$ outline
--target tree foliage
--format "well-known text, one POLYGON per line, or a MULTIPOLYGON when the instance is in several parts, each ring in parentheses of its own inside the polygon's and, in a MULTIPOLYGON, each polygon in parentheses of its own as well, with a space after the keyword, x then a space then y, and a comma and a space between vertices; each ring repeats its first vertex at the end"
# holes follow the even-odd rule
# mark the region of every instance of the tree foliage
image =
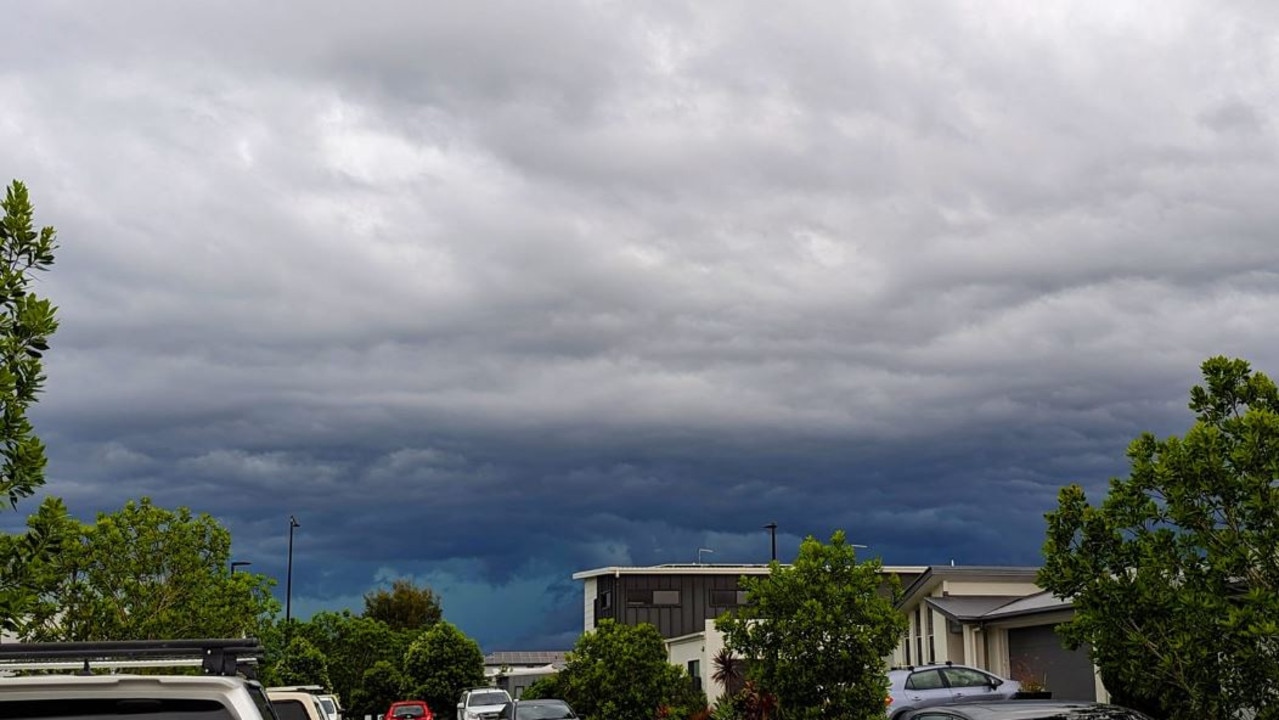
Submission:
POLYGON ((275 666, 275 681, 282 685, 318 685, 325 688, 332 688, 329 673, 329 663, 324 653, 303 637, 294 637, 285 649, 283 656, 275 666))
MULTIPOLYGON (((332 684, 328 686, 350 705, 356 691, 360 688, 368 671, 380 662, 391 663, 393 667, 399 664, 413 638, 410 633, 394 631, 378 619, 354 615, 349 611, 316 613, 308 621, 296 624, 293 630, 295 636, 305 638, 328 659, 328 672, 332 684)), ((377 714, 387 708, 383 708, 368 714, 377 714)))
POLYGON ((393 702, 402 698, 402 689, 406 684, 405 679, 395 663, 380 659, 362 673, 359 685, 350 695, 346 715, 359 718, 367 715, 375 717, 385 712, 393 702))
POLYGON ((1057 511, 1050 513, 1039 584, 1056 594, 1074 599, 1075 618, 1061 629, 1065 640, 1073 648, 1087 643, 1114 698, 1174 720, 1235 717, 1247 708, 1258 710, 1258 719, 1279 717, 1279 448, 1279 392, 1273 382, 1241 360, 1214 357, 1201 365, 1205 384, 1192 389, 1190 407, 1197 419, 1184 436, 1162 439, 1144 433, 1129 446, 1130 476, 1111 479, 1108 493, 1099 505, 1092 505, 1078 484, 1061 489, 1057 511))
POLYGON ((392 630, 420 632, 429 628, 442 619, 442 609, 439 600, 433 590, 425 586, 419 587, 409 580, 401 578, 394 581, 390 589, 380 588, 364 594, 364 616, 382 621, 388 625, 392 630))
POLYGON ((525 688, 521 695, 521 699, 562 699, 564 695, 560 682, 559 672, 539 678, 525 688))
MULTIPOLYGON (((0 494, 11 508, 44 484, 46 461, 45 448, 27 417, 28 409, 35 403, 46 379, 42 367, 43 353, 48 350, 48 338, 57 330, 56 307, 30 290, 36 273, 46 271, 53 264, 57 232, 49 225, 36 230, 34 212, 26 186, 15 179, 7 189, 0 206, 4 213, 0 223, 0 494)), ((33 562, 46 560, 58 550, 55 542, 38 528, 31 528, 22 541, 5 542, 0 560, 0 630, 15 630, 17 620, 25 615, 36 596, 26 569, 33 562)))
POLYGON ((906 619, 894 607, 901 588, 895 576, 884 577, 880 560, 858 561, 843 532, 838 530, 827 545, 809 536, 801 545, 797 559, 789 568, 773 561, 769 575, 741 579, 749 604, 717 620, 717 626, 725 635, 725 645, 749 661, 746 676, 757 684, 760 697, 775 696, 781 718, 882 718, 887 687, 885 657, 891 653, 905 629, 906 619))
POLYGON ((664 640, 656 628, 650 624, 624 625, 604 619, 594 630, 581 636, 574 649, 567 655, 565 668, 558 674, 558 686, 564 697, 582 717, 615 720, 649 720, 661 714, 683 719, 706 706, 705 695, 693 689, 692 680, 684 670, 669 663, 664 640))
POLYGON ((425 701, 437 717, 450 717, 455 711, 456 701, 466 689, 485 685, 483 655, 478 644, 450 623, 441 620, 433 625, 411 644, 404 658, 403 670, 405 695, 425 701))
POLYGON ((99 514, 95 524, 83 525, 68 517, 60 500, 48 499, 28 524, 32 529, 51 528, 61 537, 61 553, 32 563, 30 570, 41 593, 20 630, 28 640, 109 640, 255 636, 279 605, 270 595, 271 580, 263 575, 243 572, 229 573, 230 533, 208 514, 195 515, 188 509, 169 510, 155 506, 146 497, 139 502, 129 501, 120 512, 99 514))

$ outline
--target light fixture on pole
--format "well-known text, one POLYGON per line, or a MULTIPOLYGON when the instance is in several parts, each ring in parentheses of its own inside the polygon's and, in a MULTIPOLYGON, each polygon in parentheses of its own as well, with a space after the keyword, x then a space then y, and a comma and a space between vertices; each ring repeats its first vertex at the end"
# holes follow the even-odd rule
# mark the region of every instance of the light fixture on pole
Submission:
POLYGON ((253 564, 249 561, 231 561, 230 564, 230 574, 235 575, 237 567, 244 567, 253 564))
POLYGON ((703 548, 699 548, 697 552, 698 552, 698 564, 702 564, 702 555, 705 553, 714 553, 714 549, 703 548))
POLYGON ((770 531, 771 543, 771 559, 775 561, 777 557, 776 531, 778 527, 777 523, 774 521, 762 526, 770 531))
POLYGON ((300 527, 300 524, 294 516, 290 515, 289 520, 289 530, 288 553, 286 577, 286 612, 285 625, 287 630, 291 617, 291 586, 293 555, 293 541, 295 529, 300 527))

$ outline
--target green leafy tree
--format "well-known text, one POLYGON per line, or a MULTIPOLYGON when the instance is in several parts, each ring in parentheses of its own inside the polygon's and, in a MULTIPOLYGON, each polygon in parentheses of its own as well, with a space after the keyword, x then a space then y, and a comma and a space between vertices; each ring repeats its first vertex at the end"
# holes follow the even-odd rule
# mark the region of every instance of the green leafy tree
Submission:
MULTIPOLYGON (((45 448, 26 415, 31 405, 35 403, 46 379, 41 360, 48 348, 48 338, 57 330, 56 307, 30 290, 35 274, 53 266, 57 232, 50 225, 36 230, 34 212, 26 186, 15 179, 7 189, 1 205, 4 215, 0 222, 0 494, 12 509, 20 499, 31 496, 44 482, 46 461, 45 448)), ((48 559, 59 548, 33 527, 22 541, 4 544, 5 555, 0 557, 0 629, 12 631, 38 595, 26 570, 31 563, 48 559)))
POLYGON ((478 644, 447 621, 439 621, 419 636, 410 646, 405 656, 403 668, 406 695, 426 701, 437 717, 451 717, 455 712, 457 700, 466 689, 485 685, 483 655, 478 644))
POLYGON ((563 696, 582 717, 615 720, 650 720, 660 715, 684 719, 706 707, 705 695, 693 688, 692 680, 684 670, 669 663, 664 640, 658 630, 650 624, 624 625, 604 619, 593 631, 583 634, 567 657, 565 667, 559 672, 558 684, 563 696))
POLYGON ((146 498, 138 502, 129 501, 120 512, 99 514, 94 525, 82 525, 66 517, 66 510, 57 499, 46 500, 32 527, 59 527, 58 533, 68 537, 56 556, 32 563, 30 570, 41 593, 23 624, 20 633, 28 640, 109 640, 255 636, 261 633, 279 607, 270 592, 273 581, 263 575, 244 572, 229 573, 230 533, 208 514, 195 515, 188 509, 169 510, 155 506, 146 498))
POLYGON ((1279 718, 1279 552, 1279 392, 1271 380, 1242 361, 1215 356, 1202 364, 1204 385, 1192 388, 1190 406, 1196 420, 1184 436, 1159 439, 1148 433, 1137 438, 1128 449, 1130 476, 1111 479, 1108 493, 1099 505, 1092 505, 1078 484, 1060 490, 1058 509, 1047 515, 1048 526, 1039 584, 1059 596, 1072 598, 1076 614, 1060 631, 1069 647, 1088 645, 1114 698, 1174 720, 1239 717, 1253 709, 1259 718, 1279 718))
POLYGON ((556 673, 538 679, 525 688, 520 699, 562 699, 564 695, 560 682, 560 675, 556 673))
POLYGON ((367 715, 375 717, 385 712, 393 702, 402 698, 402 690, 406 683, 404 676, 393 662, 379 660, 363 672, 359 685, 351 694, 348 704, 347 716, 360 717, 367 715))
POLYGON ((332 688, 328 670, 329 666, 328 660, 320 650, 303 637, 294 637, 289 643, 282 657, 275 667, 275 681, 283 685, 318 685, 328 689, 332 688))
POLYGON ((901 588, 895 576, 884 579, 880 560, 860 561, 840 530, 825 544, 809 536, 802 544, 793 566, 785 567, 774 561, 768 576, 745 577, 740 581, 750 603, 719 619, 716 626, 724 633, 726 646, 739 656, 750 659, 746 676, 756 684, 761 700, 755 704, 768 709, 767 696, 775 696, 782 718, 882 718, 887 687, 885 656, 891 654, 906 626, 906 618, 894 607, 901 588), (883 592, 886 581, 890 592, 883 592))
POLYGON ((442 607, 434 591, 425 586, 419 587, 407 579, 396 579, 389 589, 381 588, 370 591, 364 595, 364 617, 376 619, 386 623, 392 630, 418 632, 428 629, 442 619, 442 607))
POLYGON ((310 620, 296 625, 293 630, 295 636, 303 637, 322 652, 329 661, 328 672, 332 683, 329 687, 348 703, 362 683, 367 671, 380 661, 396 664, 400 663, 414 636, 406 632, 396 632, 378 619, 353 615, 349 610, 339 612, 320 612, 312 616, 310 620))

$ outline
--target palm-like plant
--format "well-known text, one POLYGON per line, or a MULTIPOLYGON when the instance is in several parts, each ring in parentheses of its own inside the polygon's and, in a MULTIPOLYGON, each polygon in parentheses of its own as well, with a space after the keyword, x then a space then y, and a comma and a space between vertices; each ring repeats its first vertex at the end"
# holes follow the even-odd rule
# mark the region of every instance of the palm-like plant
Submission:
POLYGON ((741 690, 743 675, 740 661, 734 658, 730 648, 724 647, 719 650, 712 659, 713 668, 712 679, 723 686, 727 695, 734 696, 741 690))

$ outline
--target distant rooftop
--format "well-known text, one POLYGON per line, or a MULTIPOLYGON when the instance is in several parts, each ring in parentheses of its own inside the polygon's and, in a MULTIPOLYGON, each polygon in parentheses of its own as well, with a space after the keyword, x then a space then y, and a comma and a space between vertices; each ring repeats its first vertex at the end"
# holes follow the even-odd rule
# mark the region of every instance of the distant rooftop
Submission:
POLYGON ((549 665, 557 667, 563 666, 565 662, 566 651, 499 651, 490 653, 484 657, 484 665, 489 666, 544 666, 549 665))
MULTIPOLYGON (((581 580, 603 576, 671 574, 676 575, 723 575, 727 574, 740 575, 766 575, 769 571, 769 564, 677 563, 670 563, 652 566, 612 566, 577 572, 571 577, 575 580, 581 580)), ((896 574, 919 574, 928 570, 927 566, 893 566, 885 565, 883 569, 885 573, 896 574)), ((786 563, 782 567, 790 567, 786 563)))

